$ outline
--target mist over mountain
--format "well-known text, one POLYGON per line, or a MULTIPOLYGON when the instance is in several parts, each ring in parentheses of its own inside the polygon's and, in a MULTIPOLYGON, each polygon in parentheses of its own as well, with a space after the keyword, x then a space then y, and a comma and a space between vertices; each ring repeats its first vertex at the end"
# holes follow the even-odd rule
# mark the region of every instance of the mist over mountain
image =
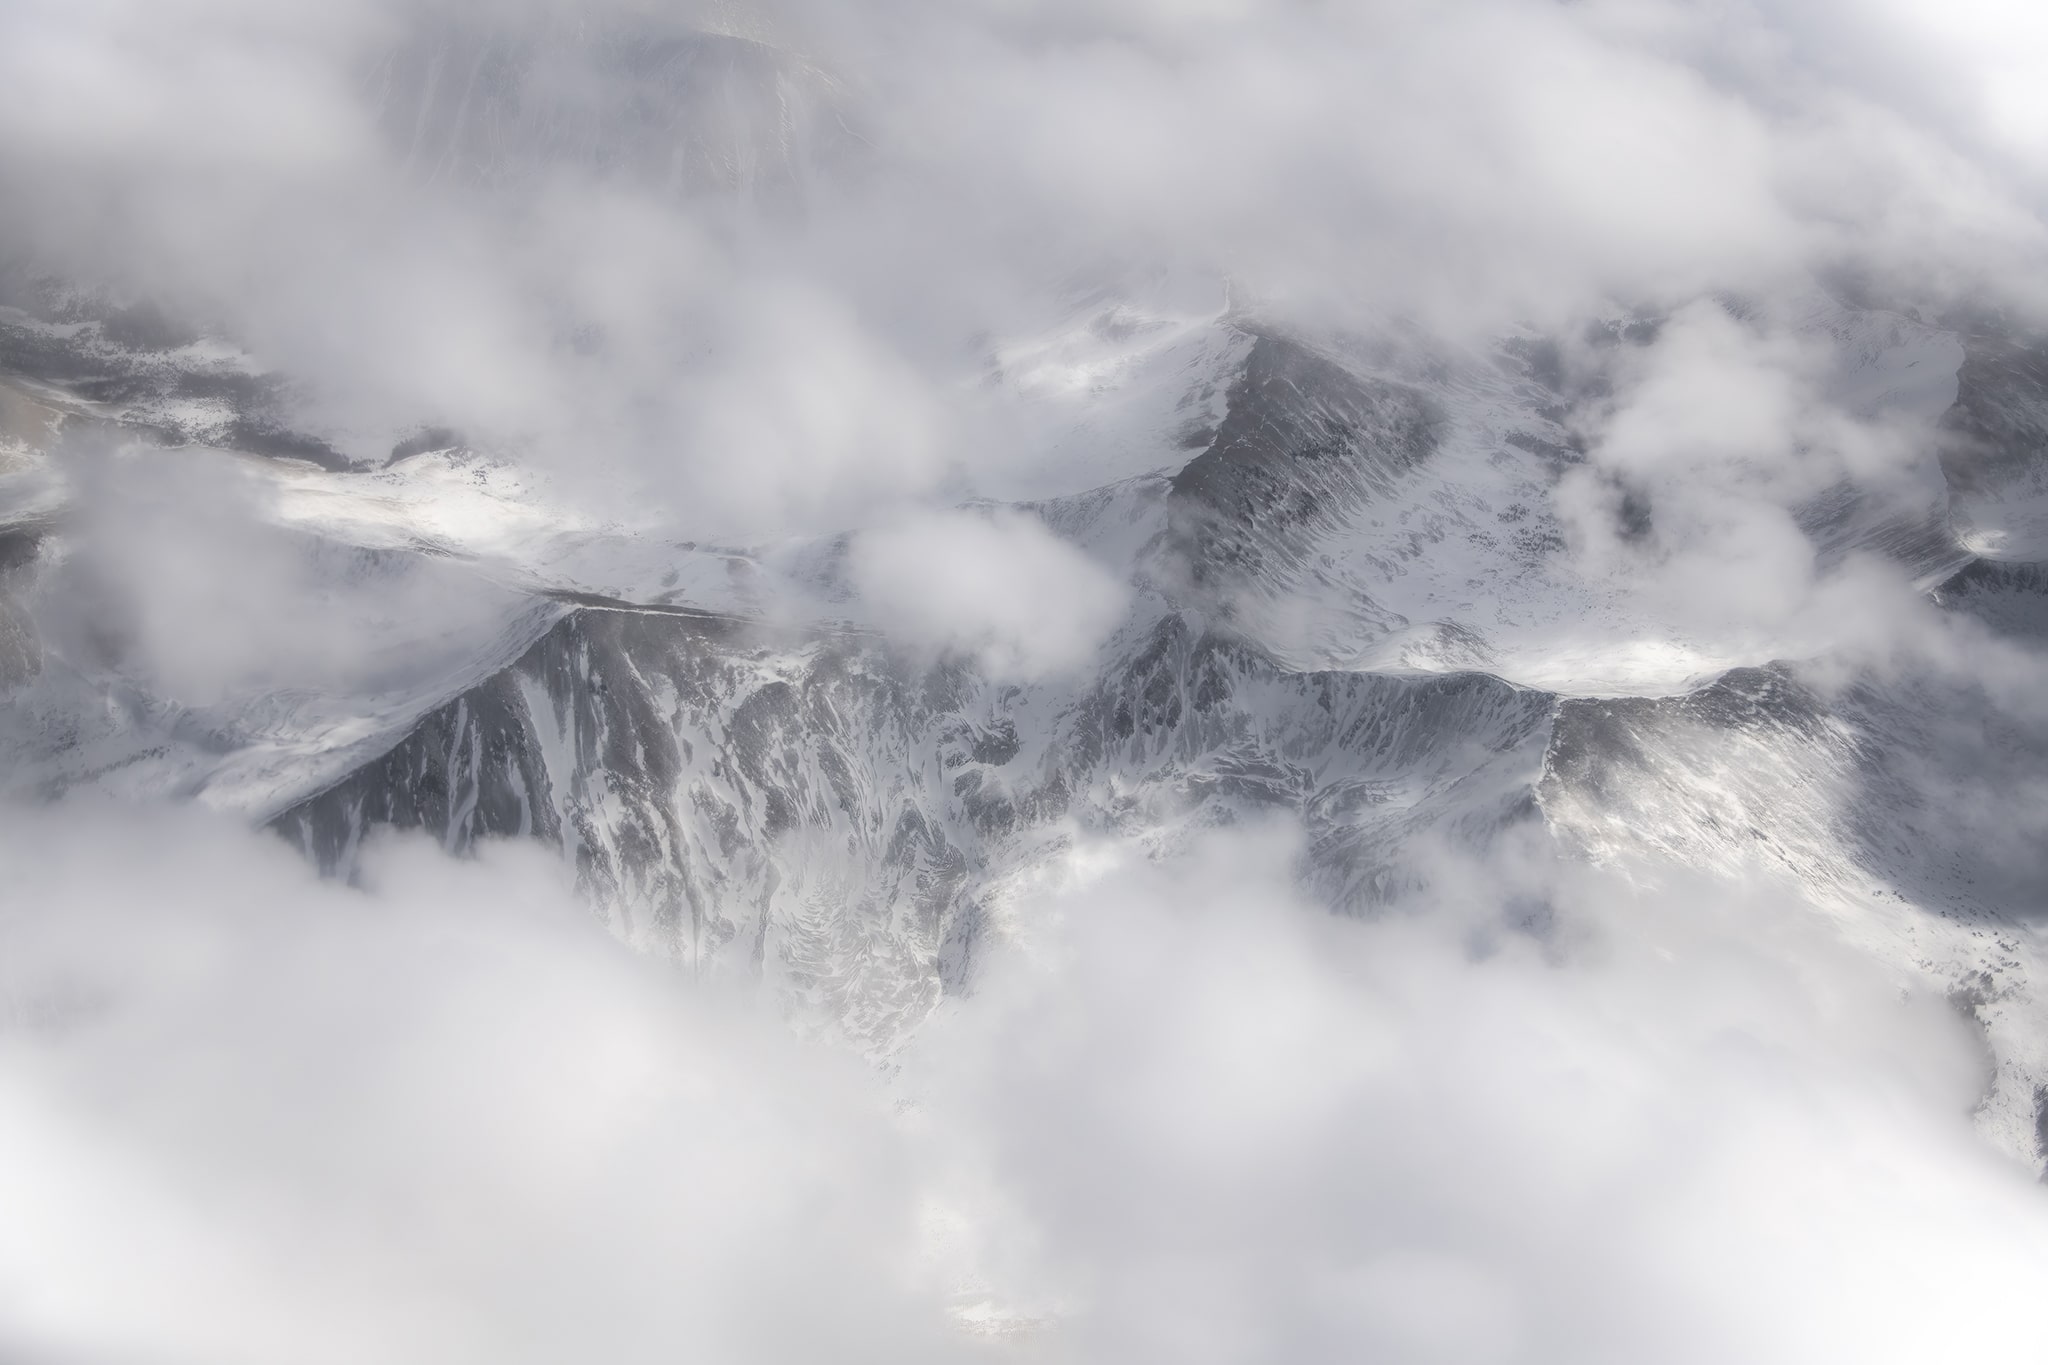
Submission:
POLYGON ((0 798, 0 1357, 27 1362, 1098 1361, 2022 1361, 2038 1356, 2048 1191, 2048 21, 2009 0, 1107 0, 732 0, 13 0, 0 14, 0 798))

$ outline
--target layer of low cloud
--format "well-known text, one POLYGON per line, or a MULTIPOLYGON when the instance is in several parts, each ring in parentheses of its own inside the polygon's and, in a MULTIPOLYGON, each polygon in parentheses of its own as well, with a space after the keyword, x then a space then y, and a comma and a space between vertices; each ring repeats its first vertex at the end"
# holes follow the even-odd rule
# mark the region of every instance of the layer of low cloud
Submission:
POLYGON ((253 7, 238 0, 69 0, 10 7, 0 71, 21 95, 0 118, 6 238, 34 260, 225 324, 264 360, 304 379, 331 433, 373 455, 410 424, 444 422, 558 472, 567 494, 724 540, 839 529, 1000 480, 1038 453, 966 415, 993 344, 1037 329, 1060 294, 1147 296, 1195 280, 1288 316, 1368 326, 1399 314, 1478 334, 1518 321, 1564 325, 1612 302, 1672 307, 1712 290, 1768 292, 1846 270, 1922 304, 1975 294, 2023 302, 2043 246, 2041 152, 2014 111, 2028 74, 2006 10, 1986 3, 1938 23, 1908 7, 1598 3, 1060 5, 868 3, 665 9, 616 1, 482 7, 383 0, 253 7))
POLYGON ((1366 925, 1333 919, 1285 892, 1286 841, 1222 840, 1184 866, 1151 867, 1117 849, 1077 860, 1075 878, 1039 908, 1055 930, 1035 966, 1017 963, 926 1043, 937 1059, 934 1107, 980 1136, 962 1180, 1030 1230, 991 1232, 989 1253, 1052 1303, 1067 1304, 1082 1358, 1228 1361, 1288 1357, 1433 1361, 1910 1359, 1928 1352, 2007 1359, 2027 1340, 2025 1283, 2048 1255, 2048 1203, 1964 1135, 1981 1067, 1962 1023, 1941 1000, 1857 958, 1764 882, 1740 892, 1653 873, 1641 883, 1515 865, 1506 885, 1449 870, 1426 915, 1366 925), (1554 899, 1538 936, 1503 924, 1499 895, 1547 881, 1554 899))
POLYGON ((389 848, 370 868, 371 893, 320 883, 284 843, 187 814, 10 813, 4 858, 9 871, 0 1173, 10 1218, 0 1240, 0 1348, 12 1359, 227 1362, 660 1360, 697 1352, 731 1360, 811 1360, 857 1341, 865 1358, 928 1358, 940 1316, 919 1313, 907 1277, 910 1178, 882 1096, 853 1058, 803 1050, 755 1000, 696 991, 613 942, 575 900, 563 868, 536 846, 496 849, 479 864, 457 864, 426 843, 389 848))
POLYGON ((0 1185, 0 1338, 13 1359, 154 1362, 645 1360, 963 1359, 986 1348, 964 1324, 1005 1329, 1004 1358, 1138 1362, 1364 1356, 1394 1362, 2017 1358, 2034 1336, 2032 1288, 2048 1265, 2048 1203, 2028 1173, 1978 1143, 1968 1117, 1984 1073, 1966 1023, 1936 994, 1851 950, 1777 890, 1514 864, 1446 876, 1434 901, 1370 923, 1332 917, 1294 893, 1286 831, 1218 838, 1185 862, 1153 865, 1129 846, 1078 844, 1012 906, 1024 931, 997 955, 981 992, 951 1005, 891 1075, 788 1035, 755 997, 636 958, 604 935, 547 855, 515 845, 460 864, 419 843, 378 849, 360 891, 318 882, 281 843, 190 815, 74 808, 10 815, 0 845, 15 893, 0 924, 0 1185), (1534 883, 1553 894, 1546 920, 1501 911, 1534 883))

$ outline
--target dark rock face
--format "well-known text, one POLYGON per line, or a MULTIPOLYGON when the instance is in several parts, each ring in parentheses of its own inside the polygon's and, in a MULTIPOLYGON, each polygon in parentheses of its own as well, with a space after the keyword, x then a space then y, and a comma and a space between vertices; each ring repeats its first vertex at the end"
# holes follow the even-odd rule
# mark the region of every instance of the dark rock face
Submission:
POLYGON ((632 942, 697 966, 735 957, 769 971, 866 1040, 887 1039, 937 998, 941 946, 964 969, 974 910, 953 902, 967 870, 963 855, 931 813, 943 810, 931 702, 900 669, 829 642, 764 642, 697 618, 587 609, 567 618, 513 666, 426 718, 392 754, 282 816, 276 826, 332 870, 347 871, 365 834, 379 826, 426 829, 460 852, 486 836, 535 836, 560 846, 588 892, 632 942))
POLYGON ((1980 620, 1997 633, 2031 645, 2048 644, 2048 564, 1977 560, 1948 578, 1933 593, 1934 600, 1946 609, 1980 620))
POLYGON ((375 827, 430 830, 453 851, 467 851, 482 837, 531 835, 559 841, 560 829, 552 803, 530 797, 547 795, 547 775, 532 749, 522 700, 510 675, 501 674, 424 719, 404 742, 317 798, 296 807, 279 822, 324 869, 346 869, 353 864, 361 834, 375 827))
POLYGON ((1943 473, 1953 490, 1965 494, 1991 492, 2011 482, 2037 474, 2048 452, 2048 343, 2033 343, 2001 333, 1964 335, 1964 360, 1958 375, 1958 400, 1941 422, 1948 440, 1942 459, 1943 473))
POLYGON ((1958 399, 1943 419, 1942 473, 1949 487, 1952 519, 1980 552, 1998 557, 2031 560, 2048 559, 2048 341, 1992 330, 1963 334, 1965 357, 1958 376, 1958 399))
POLYGON ((1365 909, 1415 878, 1400 850, 1423 831, 1475 843, 1528 816, 1552 701, 1479 676, 1409 680, 1351 674, 1291 675, 1165 611, 1128 636, 1098 679, 1078 687, 998 687, 957 661, 916 669, 871 640, 771 640, 693 618, 586 609, 561 623, 514 666, 427 717, 396 750, 280 817, 275 826, 330 870, 347 873, 366 834, 380 827, 427 830, 457 852, 488 836, 536 837, 560 846, 594 898, 632 940, 695 964, 737 959, 784 981, 870 1042, 894 1037, 947 989, 963 989, 1004 878, 1090 830, 1172 839, 1280 809, 1307 821, 1309 876, 1338 903, 1365 909))
POLYGON ((1230 390, 1228 414, 1209 446, 1174 477, 1169 505, 1170 535, 1203 606, 1230 615, 1235 594, 1264 580, 1282 579, 1306 566, 1321 535, 1342 526, 1367 502, 1390 491, 1394 480, 1426 460, 1434 448, 1437 414, 1427 394, 1401 385, 1359 378, 1295 342, 1268 335, 1256 339, 1242 375, 1230 390))
POLYGON ((331 470, 351 469, 355 464, 322 438, 298 429, 291 416, 292 385, 285 379, 185 349, 199 337, 149 304, 124 304, 67 291, 39 290, 32 281, 15 283, 8 294, 29 307, 0 308, 0 377, 20 379, 167 445, 201 443, 279 458, 303 460, 331 470))
POLYGON ((436 425, 427 425, 394 444, 386 461, 387 467, 422 454, 447 450, 465 449, 467 445, 462 433, 454 429, 436 425))

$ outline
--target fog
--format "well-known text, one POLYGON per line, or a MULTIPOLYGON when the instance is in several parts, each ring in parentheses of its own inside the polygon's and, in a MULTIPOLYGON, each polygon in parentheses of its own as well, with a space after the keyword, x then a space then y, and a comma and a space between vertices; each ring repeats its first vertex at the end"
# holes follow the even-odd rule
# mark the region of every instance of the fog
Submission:
POLYGON ((390 848, 375 864, 368 893, 320 883, 283 843, 188 815, 66 812, 10 819, 7 998, 5 1334, 11 1359, 161 1361, 658 1359, 696 1350, 731 1359, 806 1359, 851 1340, 876 1358, 917 1353, 940 1330, 904 1279, 913 1171, 895 1142, 886 1103, 856 1060, 803 1049, 753 1002, 698 994, 611 941, 580 906, 551 857, 515 847, 460 865, 426 844, 390 848))
POLYGON ((1025 892, 1032 928, 975 997, 948 1007, 889 1072, 789 1035, 753 993, 683 980, 605 937, 543 854, 507 845, 466 864, 402 841, 378 850, 361 890, 322 884, 279 842, 193 816, 63 808, 9 817, 0 1086, 7 1350, 16 1359, 131 1361, 721 1359, 1138 1359, 1626 1360, 2023 1358, 2034 1332, 2031 1287, 2048 1261, 2048 1203, 2026 1173, 1981 1145, 1968 1122, 1984 1063, 1960 1016, 1787 909, 1787 888, 1508 864, 1450 877, 1432 899, 1372 923, 1331 917, 1293 892, 1285 828, 1218 838, 1178 865, 1084 840, 1025 892), (1537 932, 1505 915, 1501 897, 1534 881, 1552 890, 1555 916, 1537 932))

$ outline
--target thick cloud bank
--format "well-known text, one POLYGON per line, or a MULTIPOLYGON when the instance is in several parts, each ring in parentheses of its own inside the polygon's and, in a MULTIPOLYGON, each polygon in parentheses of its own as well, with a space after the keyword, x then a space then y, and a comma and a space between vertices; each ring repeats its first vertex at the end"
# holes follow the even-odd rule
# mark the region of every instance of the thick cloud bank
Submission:
POLYGON ((1158 866, 1124 847, 1081 843, 1025 893, 1034 932, 883 1077, 850 1056, 795 1042, 752 996, 689 983, 613 944, 536 853, 500 846, 463 865, 417 843, 379 849, 361 891, 320 884, 277 842, 199 819, 69 810, 9 819, 0 1082, 5 1347, 22 1361, 421 1361, 936 1359, 1493 1361, 2022 1359, 2036 1335, 2031 1289, 2048 1263, 2048 1197, 1970 1131, 1982 1062, 1960 1017, 1787 911, 1781 889, 1648 885, 1555 868, 1544 938, 1502 912, 1503 880, 1475 872, 1376 924, 1331 917, 1293 892, 1286 831, 1219 838, 1187 862, 1158 866))
POLYGON ((881 1096, 853 1059, 807 1052, 747 1003, 707 1000, 616 945, 577 907, 558 870, 530 850, 502 849, 478 865, 454 864, 427 845, 393 848, 377 861, 369 895, 317 883, 287 847, 203 820, 69 813, 9 820, 6 1015, 4 1334, 10 1359, 210 1361, 661 1359, 699 1350, 725 1359, 806 1360, 854 1339, 878 1357, 913 1355, 932 1339, 902 1286, 910 1177, 881 1096))
POLYGON ((1714 290, 1768 295, 1822 274, 1923 309, 1965 298, 2035 305, 2047 154, 2021 113, 2030 84, 2023 5, 1881 5, 1460 0, 1455 3, 923 4, 651 6, 623 0, 478 5, 402 0, 257 5, 235 0, 24 0, 6 14, 0 76, 18 95, 0 119, 6 236, 32 262, 229 328, 261 361, 304 384, 305 416, 346 454, 381 457, 401 433, 432 423, 518 446, 611 513, 658 505, 691 534, 727 537, 839 529, 909 500, 1011 483, 1048 456, 1028 421, 982 394, 991 348, 1031 338, 1104 290, 1168 307, 1231 305, 1370 328, 1396 316, 1481 335, 1510 323, 1564 324, 1613 306, 1667 308, 1714 290))

